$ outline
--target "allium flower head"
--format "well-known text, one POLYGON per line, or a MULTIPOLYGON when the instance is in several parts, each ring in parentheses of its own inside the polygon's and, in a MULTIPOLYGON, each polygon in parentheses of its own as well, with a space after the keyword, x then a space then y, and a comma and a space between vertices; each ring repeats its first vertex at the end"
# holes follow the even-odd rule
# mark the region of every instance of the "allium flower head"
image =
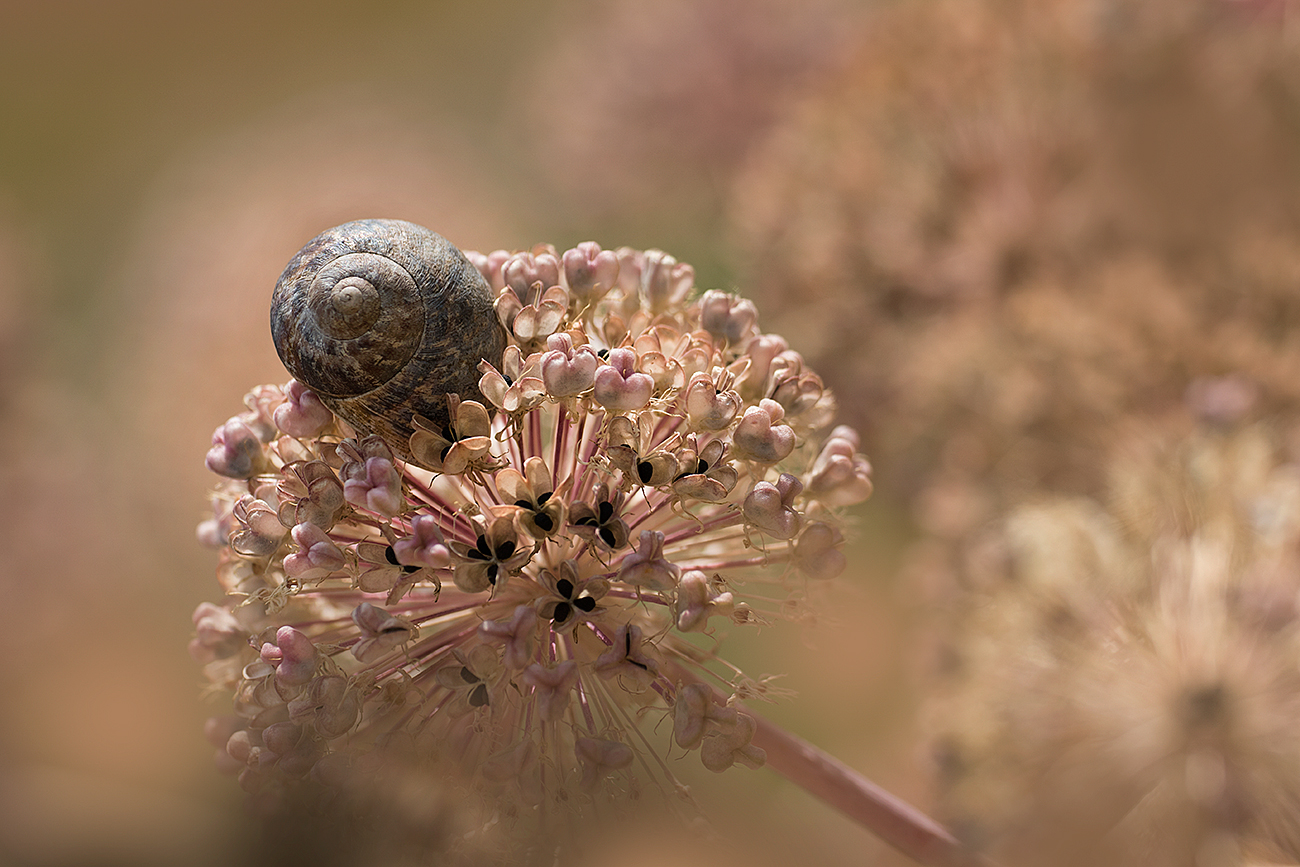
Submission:
POLYGON ((207 465, 222 476, 202 537, 218 544, 224 602, 199 606, 192 651, 215 686, 235 694, 234 717, 221 727, 220 762, 263 796, 324 784, 395 742, 432 764, 458 769, 501 815, 549 814, 562 804, 580 810, 594 797, 639 790, 638 774, 677 792, 666 754, 695 749, 710 770, 763 764, 763 751, 751 744, 756 722, 735 703, 766 690, 686 635, 788 615, 808 585, 843 570, 841 511, 870 494, 870 468, 851 429, 828 427, 835 406, 819 378, 777 337, 760 333, 753 304, 730 294, 693 291, 693 270, 665 254, 581 245, 572 250, 470 256, 497 294, 496 311, 511 338, 500 365, 481 364, 483 403, 450 397, 447 428, 416 421, 406 464, 378 437, 359 438, 298 382, 256 389, 246 411, 219 427, 207 465))
POLYGON ((1084 499, 1038 505, 1015 513, 1002 531, 1007 580, 973 606, 959 650, 960 686, 939 709, 947 734, 942 751, 949 807, 970 838, 1001 864, 1227 865, 1294 862, 1300 858, 1300 588, 1300 469, 1278 459, 1266 436, 1251 430, 1236 435, 1195 438, 1175 448, 1155 448, 1118 466, 1110 509, 1084 499))
POLYGON ((1223 415, 1255 419, 1295 409, 1300 372, 1300 295, 1296 291, 1300 241, 1297 107, 1300 103, 1300 44, 1290 36, 1296 5, 1282 0, 900 0, 871 4, 851 58, 792 103, 775 131, 749 154, 731 209, 752 293, 784 332, 815 337, 801 348, 813 363, 835 359, 827 374, 883 471, 879 483, 912 506, 926 531, 949 539, 966 533, 1025 496, 1045 489, 1096 496, 1106 484, 1095 452, 1126 416, 1178 416, 1188 387, 1230 374, 1247 388, 1209 396, 1223 415))

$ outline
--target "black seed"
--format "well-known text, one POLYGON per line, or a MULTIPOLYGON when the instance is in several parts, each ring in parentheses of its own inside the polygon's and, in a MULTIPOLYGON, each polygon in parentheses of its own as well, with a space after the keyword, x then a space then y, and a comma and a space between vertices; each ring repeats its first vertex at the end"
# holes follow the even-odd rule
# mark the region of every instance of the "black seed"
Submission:
POLYGON ((497 560, 506 560, 515 552, 517 545, 514 540, 506 540, 497 547, 495 554, 497 560))
POLYGON ((653 465, 648 461, 643 460, 637 463, 637 472, 641 482, 644 484, 648 484, 653 474, 653 465))
POLYGON ((405 574, 411 574, 418 571, 422 567, 410 565, 405 565, 407 566, 403 566, 401 571, 405 574))
POLYGON ((534 521, 538 528, 545 532, 550 532, 554 527, 554 522, 552 518, 547 515, 538 513, 534 517, 534 521))
POLYGON ((598 357, 605 361, 609 356, 609 349, 603 348, 597 351, 598 357))
POLYGON ((611 548, 615 547, 616 543, 616 539, 615 535, 611 529, 607 527, 601 527, 598 532, 599 537, 611 548))
POLYGON ((701 474, 706 473, 710 465, 704 460, 699 460, 697 464, 696 473, 701 474))
POLYGON ((477 539, 476 546, 477 550, 486 558, 490 558, 492 555, 492 550, 486 536, 480 535, 477 539))
POLYGON ((498 564, 493 563, 488 566, 487 572, 490 584, 495 585, 499 570, 498 564))
POLYGON ((574 584, 565 578, 560 578, 556 583, 557 592, 563 597, 567 599, 571 598, 574 591, 574 584))
POLYGON ((512 386, 514 383, 513 379, 507 374, 502 374, 502 376, 507 385, 508 386, 512 386))
POLYGON ((552 494, 551 492, 546 492, 538 496, 537 503, 539 506, 543 505, 551 498, 552 494))
POLYGON ((532 509, 533 505, 531 502, 525 499, 520 499, 515 502, 515 505, 519 507, 528 509, 532 509))
POLYGON ((553 614, 553 622, 557 625, 561 624, 567 620, 572 612, 572 606, 566 602, 560 602, 557 605, 553 614))
POLYGON ((630 629, 625 634, 625 659, 630 663, 644 670, 648 670, 646 665, 630 658, 632 647, 632 633, 630 629))
POLYGON ((574 606, 586 613, 589 613, 595 609, 596 605, 596 601, 593 597, 587 596, 583 596, 574 601, 574 606))
POLYGON ((469 703, 471 707, 482 707, 488 704, 489 699, 488 692, 486 685, 480 683, 478 686, 474 687, 470 694, 469 703))
POLYGON ((449 444, 440 451, 439 456, 439 461, 445 461, 448 454, 453 444, 449 444))
POLYGON ((491 559, 491 555, 482 552, 476 549, 471 549, 464 555, 468 558, 480 561, 491 559))
POLYGON ((466 666, 462 666, 460 673, 461 676, 464 681, 469 684, 475 684, 480 682, 480 679, 466 666))
POLYGON ((391 545, 386 547, 385 552, 385 558, 390 565, 400 565, 396 557, 394 548, 391 545))
POLYGON ((598 519, 593 516, 587 516, 574 521, 575 526, 584 526, 595 527, 599 525, 598 519))
POLYGON ((601 502, 599 505, 599 522, 603 524, 609 521, 614 516, 614 508, 612 504, 608 502, 601 502))

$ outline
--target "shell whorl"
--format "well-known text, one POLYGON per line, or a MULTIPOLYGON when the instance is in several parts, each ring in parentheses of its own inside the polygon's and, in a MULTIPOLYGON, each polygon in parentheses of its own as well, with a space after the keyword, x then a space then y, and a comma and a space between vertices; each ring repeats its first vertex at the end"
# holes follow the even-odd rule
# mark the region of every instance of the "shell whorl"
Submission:
POLYGON ((483 400, 478 388, 480 359, 499 366, 506 336, 493 308, 493 293, 480 273, 457 248, 441 236, 415 224, 394 220, 361 220, 335 227, 317 236, 292 258, 276 285, 271 304, 271 330, 277 351, 290 374, 313 390, 329 408, 363 434, 378 433, 398 455, 408 460, 413 416, 420 415, 443 427, 448 424, 447 393, 456 393, 466 400, 483 400))

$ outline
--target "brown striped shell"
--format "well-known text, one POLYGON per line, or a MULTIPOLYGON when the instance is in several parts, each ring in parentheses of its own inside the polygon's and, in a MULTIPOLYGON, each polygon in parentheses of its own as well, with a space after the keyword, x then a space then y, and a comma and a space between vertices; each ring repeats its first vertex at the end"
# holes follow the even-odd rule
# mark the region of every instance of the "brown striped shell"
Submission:
POLYGON ((359 220, 330 229, 310 241, 289 263, 276 285, 271 304, 271 329, 277 352, 291 375, 312 389, 334 413, 363 434, 379 434, 400 457, 409 460, 413 417, 419 415, 444 428, 448 422, 447 394, 455 393, 465 400, 484 401, 478 388, 480 360, 485 359, 499 368, 506 336, 493 307, 493 295, 486 281, 459 249, 439 235, 409 222, 393 220, 359 220))

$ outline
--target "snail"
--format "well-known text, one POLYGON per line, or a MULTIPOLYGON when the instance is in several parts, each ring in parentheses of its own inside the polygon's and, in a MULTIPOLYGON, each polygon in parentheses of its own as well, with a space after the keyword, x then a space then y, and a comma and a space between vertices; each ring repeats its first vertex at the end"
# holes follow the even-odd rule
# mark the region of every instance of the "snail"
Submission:
POLYGON ((370 219, 351 222, 320 233, 291 259, 276 285, 271 302, 271 329, 277 352, 291 374, 318 395, 321 401, 362 435, 377 434, 403 459, 411 460, 409 442, 417 415, 446 430, 449 420, 447 394, 457 394, 464 400, 483 400, 478 385, 481 359, 500 368, 506 337, 493 306, 493 294, 484 278, 462 252, 442 236, 407 221, 370 219))

